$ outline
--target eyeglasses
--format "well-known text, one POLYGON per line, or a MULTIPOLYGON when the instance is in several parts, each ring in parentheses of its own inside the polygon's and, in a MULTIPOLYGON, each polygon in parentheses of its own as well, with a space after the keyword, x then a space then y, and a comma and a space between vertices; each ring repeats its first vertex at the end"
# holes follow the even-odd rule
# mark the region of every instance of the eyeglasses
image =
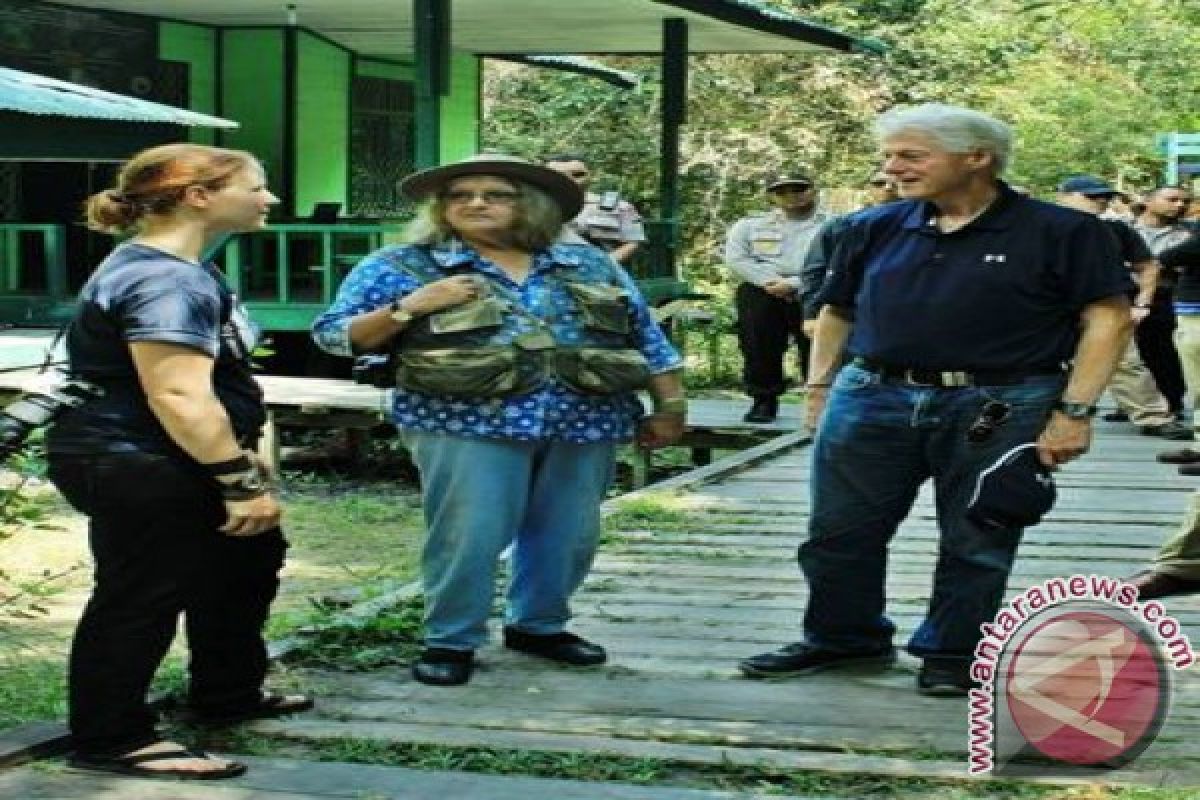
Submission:
POLYGON ((988 401, 982 408, 979 416, 968 429, 966 435, 967 441, 971 443, 981 443, 988 440, 1009 418, 1011 411, 1011 406, 1005 403, 994 401, 988 401))
POLYGON ((487 190, 479 192, 464 190, 454 190, 444 194, 443 198, 447 203, 459 205, 467 204, 478 198, 488 205, 510 205, 516 202, 519 196, 519 192, 508 190, 487 190))
POLYGON ((812 188, 811 184, 790 183, 774 188, 771 191, 775 193, 803 193, 808 191, 812 188))

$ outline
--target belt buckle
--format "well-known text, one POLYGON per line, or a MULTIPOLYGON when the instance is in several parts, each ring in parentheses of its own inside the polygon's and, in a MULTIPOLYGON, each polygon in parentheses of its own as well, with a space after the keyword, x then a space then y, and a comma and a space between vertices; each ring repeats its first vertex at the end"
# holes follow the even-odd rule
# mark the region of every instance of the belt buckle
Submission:
POLYGON ((964 371, 949 371, 931 372, 930 376, 936 376, 936 381, 923 381, 917 379, 917 371, 912 368, 906 368, 903 372, 903 379, 905 383, 915 386, 937 388, 959 388, 973 385, 970 374, 964 371))
POLYGON ((924 387, 934 387, 938 385, 936 384, 918 380, 916 376, 916 371, 912 368, 905 368, 902 377, 903 381, 908 385, 924 387))

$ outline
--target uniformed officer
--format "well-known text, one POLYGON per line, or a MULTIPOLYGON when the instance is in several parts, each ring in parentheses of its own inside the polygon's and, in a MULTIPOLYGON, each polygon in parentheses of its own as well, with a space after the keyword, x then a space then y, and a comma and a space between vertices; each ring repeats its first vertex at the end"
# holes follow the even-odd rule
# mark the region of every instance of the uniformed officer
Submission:
POLYGON ((585 191, 585 202, 582 210, 566 227, 588 242, 607 251, 613 259, 622 264, 628 264, 640 245, 646 238, 641 216, 635 207, 614 191, 599 193, 589 191, 592 175, 585 158, 577 154, 566 153, 549 156, 545 159, 544 165, 573 179, 585 191))
POLYGON ((771 178, 765 183, 765 190, 774 210, 754 213, 736 222, 729 231, 725 247, 725 260, 737 284, 735 296, 738 340, 743 359, 743 385, 754 402, 744 418, 748 423, 768 423, 776 418, 778 410, 778 399, 785 389, 784 359, 791 341, 796 340, 801 365, 807 363, 808 341, 803 332, 803 310, 799 301, 800 277, 807 252, 821 227, 833 215, 817 208, 817 186, 809 176, 793 170, 771 178))
POLYGON ((999 179, 1011 151, 1011 132, 1003 122, 971 109, 932 104, 887 112, 876 123, 886 173, 896 179, 902 201, 860 211, 836 248, 829 276, 816 298, 820 308, 809 377, 810 414, 822 413, 813 446, 809 530, 798 556, 810 590, 802 641, 743 660, 739 667, 750 677, 780 677, 853 664, 890 664, 896 628, 884 613, 888 545, 927 479, 934 483, 939 535, 938 557, 928 611, 908 640, 907 651, 923 660, 916 686, 925 695, 965 695, 971 687, 970 664, 983 624, 995 618, 1023 530, 1018 521, 978 521, 968 512, 980 473, 1015 448, 1035 441, 1041 463, 1054 467, 1089 450, 1095 401, 1107 383, 1133 326, 1126 291, 1133 286, 1113 238, 1096 216, 1021 196, 999 179), (845 350, 852 359, 838 371, 845 350))

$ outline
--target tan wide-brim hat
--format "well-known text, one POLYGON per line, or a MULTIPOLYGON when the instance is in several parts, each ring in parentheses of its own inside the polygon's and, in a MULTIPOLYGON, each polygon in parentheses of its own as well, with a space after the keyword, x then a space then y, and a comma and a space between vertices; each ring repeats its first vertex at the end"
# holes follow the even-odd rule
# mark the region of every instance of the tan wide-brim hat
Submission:
POLYGON ((570 178, 552 169, 511 155, 495 153, 485 153, 472 156, 463 160, 417 172, 401 180, 399 190, 409 199, 420 201, 442 190, 447 183, 460 177, 482 175, 495 176, 531 184, 545 191, 560 208, 565 222, 576 217, 584 205, 584 194, 581 188, 570 178))

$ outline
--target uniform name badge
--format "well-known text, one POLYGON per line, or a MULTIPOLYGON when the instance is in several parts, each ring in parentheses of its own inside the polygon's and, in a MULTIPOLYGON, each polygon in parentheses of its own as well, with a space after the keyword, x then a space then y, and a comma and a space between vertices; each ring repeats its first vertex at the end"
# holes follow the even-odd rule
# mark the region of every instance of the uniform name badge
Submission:
POLYGON ((783 247, 782 235, 769 233, 760 233, 755 236, 751 243, 753 255, 760 256, 777 257, 782 255, 783 247))

